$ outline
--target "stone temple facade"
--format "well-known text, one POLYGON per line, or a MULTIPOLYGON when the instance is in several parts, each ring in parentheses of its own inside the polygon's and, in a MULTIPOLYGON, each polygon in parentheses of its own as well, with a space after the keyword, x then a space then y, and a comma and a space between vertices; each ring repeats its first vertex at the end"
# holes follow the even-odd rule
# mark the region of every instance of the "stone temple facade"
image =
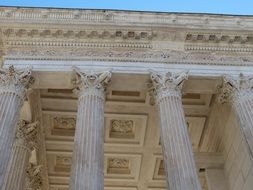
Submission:
POLYGON ((166 190, 253 190, 253 16, 171 13, 100 10, 0 7, 0 153, 0 190, 166 190))

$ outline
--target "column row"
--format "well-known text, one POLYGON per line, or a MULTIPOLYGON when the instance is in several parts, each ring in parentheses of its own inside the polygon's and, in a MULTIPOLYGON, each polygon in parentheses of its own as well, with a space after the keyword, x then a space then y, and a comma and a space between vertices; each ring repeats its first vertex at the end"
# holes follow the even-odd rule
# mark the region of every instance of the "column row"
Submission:
MULTIPOLYGON (((78 96, 78 108, 76 129, 74 142, 73 161, 71 171, 70 190, 103 190, 104 186, 103 166, 104 150, 103 146, 104 130, 104 108, 106 87, 111 79, 111 74, 109 71, 101 72, 82 72, 79 68, 74 68, 76 76, 75 87, 75 91, 78 96)), ((161 132, 161 140, 164 158, 164 162, 166 173, 167 185, 170 190, 199 190, 201 189, 196 168, 191 142, 188 133, 182 102, 182 97, 181 90, 184 82, 187 78, 188 74, 184 73, 177 74, 168 72, 164 73, 151 72, 151 78, 152 86, 149 91, 154 95, 159 112, 161 132)), ((13 66, 6 70, 0 70, 0 185, 1 189, 14 189, 17 187, 24 190, 25 173, 28 163, 30 152, 34 147, 36 139, 36 127, 37 123, 30 124, 23 121, 18 124, 19 114, 21 107, 26 96, 26 91, 30 87, 34 80, 31 74, 31 69, 21 70, 15 70, 13 66), (16 132, 16 142, 15 139, 15 130, 16 132)), ((220 93, 219 100, 222 102, 231 101, 241 123, 241 128, 245 137, 252 159, 253 151, 253 78, 242 76, 235 78, 229 76, 225 76, 220 93)))
MULTIPOLYGON (((74 150, 70 186, 70 190, 103 190, 104 186, 103 170, 104 156, 103 148, 104 126, 104 115, 105 89, 111 77, 111 73, 107 71, 98 73, 90 72, 81 72, 78 68, 74 68, 76 75, 76 90, 79 96, 78 103, 77 123, 74 144, 74 150)), ((153 86, 151 90, 155 96, 159 109, 161 124, 162 143, 167 179, 167 183, 170 190, 201 190, 196 169, 192 148, 187 129, 182 105, 181 94, 181 90, 184 80, 188 78, 186 73, 179 74, 166 73, 162 74, 152 72, 151 77, 153 86)))

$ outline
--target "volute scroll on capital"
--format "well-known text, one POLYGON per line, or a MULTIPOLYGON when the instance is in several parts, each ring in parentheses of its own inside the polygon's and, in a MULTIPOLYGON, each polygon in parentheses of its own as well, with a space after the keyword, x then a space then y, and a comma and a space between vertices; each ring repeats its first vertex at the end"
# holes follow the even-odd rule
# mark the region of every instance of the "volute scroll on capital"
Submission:
POLYGON ((18 123, 16 132, 15 141, 15 145, 17 145, 25 147, 29 149, 30 150, 37 149, 37 143, 38 125, 39 125, 38 121, 32 123, 24 120, 20 120, 18 123))
POLYGON ((73 69, 76 75, 76 80, 74 81, 75 89, 74 91, 79 95, 79 97, 90 95, 96 96, 101 98, 104 99, 106 88, 111 78, 111 72, 109 71, 110 70, 97 72, 93 71, 88 71, 84 72, 79 69, 80 68, 74 67, 73 68, 73 69))
POLYGON ((35 79, 34 78, 32 75, 32 67, 30 67, 23 69, 15 69, 14 66, 10 66, 6 69, 0 69, 0 95, 1 93, 5 93, 7 92, 15 94, 24 100, 26 97, 26 93, 27 91, 31 86, 34 82, 35 79))
POLYGON ((188 72, 175 73, 169 72, 163 73, 161 72, 151 71, 150 77, 152 82, 149 89, 152 96, 155 96, 157 102, 159 102, 162 98, 170 96, 174 96, 180 98, 181 98, 182 94, 182 92, 181 92, 184 81, 188 79, 188 72))
POLYGON ((219 92, 218 98, 218 102, 220 103, 231 102, 236 103, 239 101, 247 100, 249 98, 253 98, 253 75, 251 76, 246 76, 241 73, 238 77, 236 77, 228 75, 224 75, 223 78, 222 85, 220 86, 218 86, 218 94, 219 92))

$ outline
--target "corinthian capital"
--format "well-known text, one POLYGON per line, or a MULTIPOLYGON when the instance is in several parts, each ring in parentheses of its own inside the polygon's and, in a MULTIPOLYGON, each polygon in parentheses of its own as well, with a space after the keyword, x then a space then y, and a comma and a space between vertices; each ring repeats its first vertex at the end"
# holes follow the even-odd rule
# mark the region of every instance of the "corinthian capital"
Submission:
POLYGON ((151 73, 151 77, 152 85, 150 89, 152 94, 153 93, 156 97, 157 102, 158 101, 162 98, 166 96, 176 96, 181 97, 181 88, 182 90, 183 83, 187 78, 188 80, 188 72, 176 73, 169 72, 165 73, 161 73, 153 71, 151 73))
POLYGON ((253 97, 253 76, 245 76, 242 74, 241 74, 237 77, 230 76, 228 75, 224 75, 223 77, 223 81, 222 86, 218 87, 219 92, 218 101, 221 103, 232 101, 236 101, 246 99, 250 97, 253 97))
POLYGON ((24 98, 26 90, 33 84, 34 80, 34 79, 31 74, 31 68, 29 68, 21 70, 17 70, 13 67, 15 66, 11 66, 7 69, 0 69, 0 93, 6 92, 10 92, 16 94, 22 98, 24 98))
POLYGON ((75 83, 76 89, 80 96, 89 95, 93 95, 97 96, 104 97, 104 93, 109 82, 111 78, 111 73, 110 71, 96 72, 91 71, 87 72, 81 72, 79 68, 75 67, 73 69, 76 75, 76 79, 75 83))
POLYGON ((41 165, 37 165, 30 163, 27 169, 26 184, 26 189, 29 190, 40 190, 42 185, 42 178, 41 174, 42 170, 42 166, 41 165))
POLYGON ((37 147, 37 130, 38 122, 36 122, 30 123, 24 120, 20 120, 17 127, 16 136, 15 145, 20 145, 30 149, 31 150, 37 147))

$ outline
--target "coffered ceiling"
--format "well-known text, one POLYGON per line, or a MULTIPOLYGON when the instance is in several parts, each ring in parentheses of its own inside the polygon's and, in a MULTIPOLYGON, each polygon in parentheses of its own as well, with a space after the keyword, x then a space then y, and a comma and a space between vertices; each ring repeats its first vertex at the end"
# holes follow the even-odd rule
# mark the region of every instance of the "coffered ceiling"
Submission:
MULTIPOLYGON (((104 143, 105 147, 104 162, 105 190, 166 190, 165 177, 160 139, 159 120, 156 106, 153 105, 147 89, 148 77, 139 76, 115 75, 108 89, 105 108, 105 130, 104 143)), ((53 190, 67 190, 68 188, 71 163, 77 111, 77 97, 73 94, 71 89, 44 89, 40 91, 40 98, 42 109, 42 122, 45 133, 46 155, 50 189, 53 190)), ((201 147, 203 139, 207 138, 205 132, 209 118, 209 114, 213 103, 213 93, 188 92, 183 95, 183 105, 185 109, 186 118, 198 169, 200 170, 199 177, 204 190, 207 190, 205 178, 205 168, 212 167, 223 167, 223 160, 220 153, 214 152, 203 152, 201 147)), ((186 91, 191 89, 190 85, 198 85, 198 80, 191 80, 184 88, 186 91)))

